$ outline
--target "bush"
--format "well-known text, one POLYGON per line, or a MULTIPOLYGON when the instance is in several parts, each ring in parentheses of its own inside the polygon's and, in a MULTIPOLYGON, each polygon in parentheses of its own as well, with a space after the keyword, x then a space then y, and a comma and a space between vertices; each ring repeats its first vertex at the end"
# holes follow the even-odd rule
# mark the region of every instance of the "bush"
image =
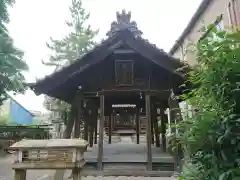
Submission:
POLYGON ((240 40, 240 32, 228 33, 224 31, 218 31, 210 24, 211 32, 197 44, 196 49, 198 63, 189 74, 189 80, 196 88, 182 97, 189 99, 190 103, 198 110, 192 118, 188 118, 179 123, 181 135, 181 143, 184 148, 185 160, 185 165, 180 179, 189 180, 240 180, 240 91, 240 50, 239 46, 240 40))

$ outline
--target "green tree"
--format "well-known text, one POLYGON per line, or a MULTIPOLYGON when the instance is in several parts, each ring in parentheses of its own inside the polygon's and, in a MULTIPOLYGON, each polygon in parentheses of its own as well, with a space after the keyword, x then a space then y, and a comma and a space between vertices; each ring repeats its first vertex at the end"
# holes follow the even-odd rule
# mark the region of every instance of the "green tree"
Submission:
POLYGON ((240 149, 240 82, 239 78, 240 72, 240 51, 239 46, 240 32, 229 33, 224 31, 218 31, 213 25, 209 25, 207 29, 211 28, 210 33, 197 44, 196 50, 198 63, 189 74, 189 80, 196 88, 189 93, 183 96, 189 98, 190 102, 197 110, 192 118, 189 117, 178 125, 182 133, 180 139, 185 151, 185 165, 183 169, 182 177, 179 179, 190 180, 196 179, 199 180, 235 180, 240 179, 240 157, 239 155, 240 149))
MULTIPOLYGON (((49 57, 49 61, 45 62, 43 60, 43 64, 55 67, 55 70, 59 70, 59 69, 72 63, 76 60, 82 56, 92 48, 95 44, 94 37, 98 34, 98 30, 92 30, 91 26, 86 24, 89 18, 90 14, 86 12, 86 11, 82 6, 81 0, 72 0, 71 7, 70 5, 69 9, 71 16, 70 20, 66 21, 66 25, 70 28, 70 33, 63 38, 59 40, 55 40, 51 37, 49 43, 46 43, 48 48, 54 53, 49 57)), ((61 116, 65 118, 69 110, 69 105, 66 103, 50 97, 46 97, 44 104, 48 110, 52 110, 52 106, 56 110, 60 112, 61 116)))
MULTIPOLYGON (((47 66, 51 66, 55 67, 55 71, 74 62, 76 60, 82 56, 88 51, 95 45, 94 37, 98 34, 98 30, 92 30, 91 26, 86 24, 88 19, 89 19, 89 15, 86 11, 82 6, 81 0, 72 0, 72 3, 69 9, 71 16, 71 20, 66 21, 66 25, 70 28, 70 33, 63 38, 59 40, 55 40, 51 37, 49 43, 46 43, 47 47, 54 53, 50 56, 49 61, 42 63, 47 66)), ((67 117, 69 110, 69 105, 66 103, 57 99, 49 97, 45 97, 44 105, 48 110, 53 111, 58 111, 66 124, 67 117)))
POLYGON ((9 35, 6 25, 9 21, 8 7, 13 5, 14 1, 15 0, 0 0, 0 105, 7 98, 7 94, 5 94, 9 91, 12 91, 16 93, 24 91, 26 86, 25 85, 25 79, 22 73, 23 70, 27 70, 28 68, 27 64, 23 60, 23 52, 18 49, 13 45, 13 41, 11 37, 9 35))
MULTIPOLYGON (((81 0, 72 0, 72 3, 69 9, 71 16, 70 20, 66 21, 66 24, 70 30, 70 33, 63 38, 59 40, 55 40, 51 37, 49 43, 46 43, 47 46, 53 53, 47 62, 42 61, 46 66, 50 66, 55 67, 55 71, 60 69, 65 66, 69 65, 82 56, 92 48, 95 44, 94 37, 98 34, 98 30, 92 30, 91 26, 86 24, 88 20, 90 14, 86 12, 86 11, 82 6, 81 0)), ((57 99, 49 97, 45 97, 44 105, 47 109, 51 111, 54 109, 54 111, 58 111, 66 123, 67 115, 69 111, 69 105, 66 103, 57 99)))
POLYGON ((48 66, 52 66, 56 68, 56 70, 70 64, 90 50, 95 44, 94 37, 98 34, 98 30, 92 30, 91 26, 86 24, 89 18, 90 14, 86 12, 86 10, 82 7, 82 3, 81 0, 72 0, 72 4, 69 8, 69 10, 71 14, 71 19, 68 21, 66 21, 66 25, 70 28, 70 33, 66 36, 60 40, 55 40, 52 38, 50 38, 50 42, 46 43, 48 48, 53 52, 53 55, 51 55, 48 62, 43 62, 44 64, 48 66))

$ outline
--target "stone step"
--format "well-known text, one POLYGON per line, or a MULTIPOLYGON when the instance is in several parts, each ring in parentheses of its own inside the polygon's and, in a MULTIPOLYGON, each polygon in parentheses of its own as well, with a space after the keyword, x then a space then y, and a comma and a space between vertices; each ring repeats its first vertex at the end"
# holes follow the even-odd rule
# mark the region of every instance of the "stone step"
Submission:
MULTIPOLYGON (((115 171, 110 170, 96 171, 92 172, 94 171, 90 172, 94 174, 85 176, 87 172, 88 171, 83 170, 82 174, 83 174, 82 180, 176 180, 179 178, 172 176, 174 172, 169 172, 165 171, 159 172, 151 171, 153 172, 139 171, 132 171, 134 172, 128 171, 130 172, 124 171, 125 172, 117 170, 116 173, 116 175, 110 175, 115 171), (136 175, 142 172, 143 175, 144 173, 149 175, 148 177, 146 176, 147 177, 136 175), (124 175, 127 173, 129 175, 124 175)), ((71 171, 67 171, 64 176, 64 180, 72 179, 73 178, 69 178, 71 173, 71 171)))
MULTIPOLYGON (((113 170, 109 170, 97 171, 95 170, 90 172, 90 171, 83 170, 82 173, 82 180, 177 180, 178 178, 174 176, 174 174, 175 173, 166 171, 158 172, 154 171, 150 172, 142 171, 127 171, 125 168, 124 172, 119 170, 116 170, 116 175, 110 175, 114 172, 113 170), (147 177, 146 175, 145 177, 137 174, 143 174, 150 175, 147 177), (93 175, 86 175, 90 173, 93 175)), ((42 175, 37 177, 36 180, 54 180, 54 172, 56 171, 51 171, 51 172, 43 174, 42 175)), ((65 170, 63 180, 72 180, 71 173, 71 171, 69 170, 65 170)), ((37 171, 40 172, 42 172, 42 170, 37 171)), ((30 180, 33 180, 33 178, 30 178, 30 180)))

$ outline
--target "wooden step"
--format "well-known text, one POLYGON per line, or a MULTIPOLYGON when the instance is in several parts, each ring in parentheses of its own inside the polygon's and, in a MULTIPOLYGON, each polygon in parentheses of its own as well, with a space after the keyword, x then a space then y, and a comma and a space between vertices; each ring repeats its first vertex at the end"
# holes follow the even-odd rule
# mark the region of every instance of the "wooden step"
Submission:
POLYGON ((146 164, 148 163, 133 163, 107 162, 103 162, 103 170, 101 171, 97 171, 97 164, 95 163, 86 163, 84 167, 82 172, 83 176, 89 175, 92 176, 140 176, 159 177, 168 177, 172 176, 174 171, 173 167, 173 163, 171 164, 163 164, 153 163, 153 169, 152 171, 148 171, 146 167, 147 167, 146 164))

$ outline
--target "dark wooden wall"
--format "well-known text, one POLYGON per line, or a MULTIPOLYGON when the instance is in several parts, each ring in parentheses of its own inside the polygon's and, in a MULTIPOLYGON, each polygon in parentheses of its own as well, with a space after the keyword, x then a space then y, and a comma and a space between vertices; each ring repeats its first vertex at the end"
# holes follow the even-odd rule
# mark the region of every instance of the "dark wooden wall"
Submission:
MULTIPOLYGON (((64 92, 72 99, 77 90, 80 84, 83 88, 83 92, 98 92, 102 90, 110 90, 114 89, 121 90, 138 90, 138 91, 150 89, 160 91, 165 90, 169 90, 176 84, 176 80, 173 74, 160 66, 147 59, 139 54, 135 53, 125 54, 115 54, 113 53, 107 57, 107 58, 96 63, 87 68, 86 70, 75 77, 71 82, 71 84, 66 84, 66 89, 70 91, 64 92), (133 60, 134 66, 134 82, 133 86, 117 86, 115 78, 115 60, 133 60)), ((130 98, 136 98, 131 93, 130 98)), ((128 99, 126 92, 123 96, 128 99)), ((139 99, 139 93, 137 96, 139 99)), ((119 96, 121 100, 122 97, 119 96)))

